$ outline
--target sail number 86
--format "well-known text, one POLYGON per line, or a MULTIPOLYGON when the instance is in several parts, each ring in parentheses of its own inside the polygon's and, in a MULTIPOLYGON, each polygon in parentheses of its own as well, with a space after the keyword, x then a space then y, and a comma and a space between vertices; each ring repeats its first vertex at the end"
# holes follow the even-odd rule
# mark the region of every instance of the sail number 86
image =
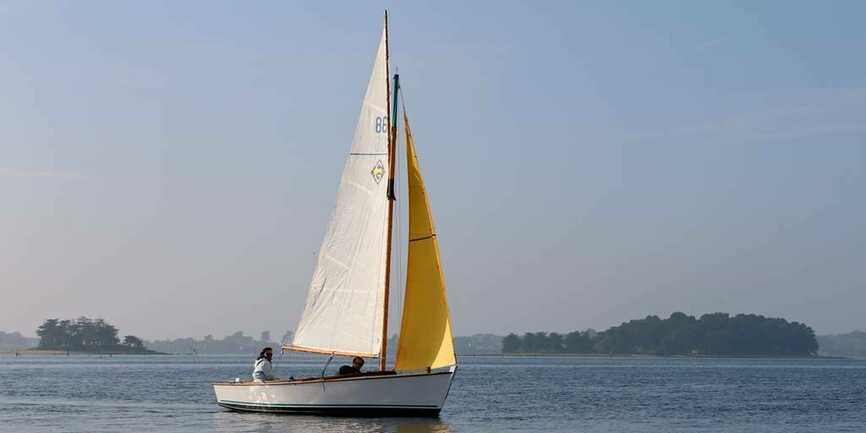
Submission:
POLYGON ((388 118, 387 116, 384 116, 380 117, 376 117, 376 121, 375 130, 376 133, 382 133, 387 132, 388 124, 388 118))

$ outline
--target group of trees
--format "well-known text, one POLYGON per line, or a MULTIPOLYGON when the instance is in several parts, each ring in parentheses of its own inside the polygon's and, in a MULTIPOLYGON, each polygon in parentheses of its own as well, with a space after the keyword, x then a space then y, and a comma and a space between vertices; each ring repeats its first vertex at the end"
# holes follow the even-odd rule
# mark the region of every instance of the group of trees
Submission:
POLYGON ((667 319, 652 316, 627 322, 602 332, 588 330, 583 332, 577 331, 565 334, 539 332, 522 335, 510 334, 503 339, 502 353, 652 354, 657 355, 687 354, 710 355, 789 355, 793 356, 816 355, 818 344, 813 330, 804 324, 779 318, 770 318, 753 314, 739 314, 733 317, 726 313, 704 314, 699 319, 677 311, 667 319))
MULTIPOLYGON (((477 334, 469 336, 458 336, 454 337, 454 342, 455 352, 459 355, 472 355, 497 354, 501 352, 501 346, 503 337, 492 334, 477 334)), ((389 347, 397 347, 396 345, 392 345, 389 341, 389 347)))
MULTIPOLYGON (((192 338, 183 338, 168 340, 145 341, 133 335, 129 335, 119 338, 117 328, 104 320, 81 317, 74 320, 62 320, 54 318, 45 320, 35 333, 39 336, 38 349, 101 353, 180 353, 225 354, 234 353, 255 354, 265 346, 272 346, 279 351, 280 341, 272 341, 270 331, 262 331, 259 341, 238 331, 221 339, 217 339, 209 335, 200 340, 192 338)), ((281 340, 290 341, 293 334, 288 330, 281 340)))
POLYGON ((586 354, 595 353, 594 346, 597 341, 598 332, 590 329, 585 331, 574 331, 566 334, 541 332, 525 333, 522 337, 512 333, 502 339, 502 353, 565 353, 586 354))
MULTIPOLYGON (((150 349, 167 353, 204 354, 256 354, 265 346, 271 346, 278 352, 282 341, 274 341, 273 342, 270 331, 263 331, 258 340, 251 336, 244 335, 243 331, 238 331, 219 340, 210 334, 200 339, 190 337, 184 338, 149 341, 143 343, 150 349)), ((281 340, 287 342, 291 341, 293 335, 291 331, 286 331, 281 340)))
POLYGON ((37 348, 59 350, 93 352, 128 351, 145 351, 143 341, 138 337, 131 335, 124 336, 122 342, 118 337, 118 329, 102 319, 91 319, 87 317, 80 317, 74 320, 61 320, 54 318, 45 320, 36 332, 40 339, 37 348))
POLYGON ((9 351, 15 351, 25 349, 30 349, 38 344, 38 340, 21 335, 20 332, 6 332, 0 331, 0 352, 9 351))
POLYGON ((834 356, 851 357, 866 358, 866 332, 860 331, 854 331, 844 334, 819 336, 818 339, 820 349, 819 352, 822 356, 834 356))

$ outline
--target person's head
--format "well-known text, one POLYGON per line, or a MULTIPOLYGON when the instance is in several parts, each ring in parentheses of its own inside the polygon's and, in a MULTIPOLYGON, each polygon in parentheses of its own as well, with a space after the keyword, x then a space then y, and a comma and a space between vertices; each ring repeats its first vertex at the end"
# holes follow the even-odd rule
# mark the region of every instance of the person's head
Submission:
POLYGON ((356 356, 352 360, 352 366, 359 370, 363 367, 364 363, 364 359, 356 356))
POLYGON ((265 347, 265 349, 264 347, 260 353, 259 358, 259 359, 264 358, 268 359, 269 361, 272 359, 273 351, 271 347, 265 347))

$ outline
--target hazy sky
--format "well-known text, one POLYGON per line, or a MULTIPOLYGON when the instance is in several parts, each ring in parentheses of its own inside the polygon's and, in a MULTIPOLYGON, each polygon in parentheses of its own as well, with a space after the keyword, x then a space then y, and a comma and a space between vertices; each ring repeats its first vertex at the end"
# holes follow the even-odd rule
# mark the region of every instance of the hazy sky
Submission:
POLYGON ((438 228, 456 333, 603 328, 652 313, 753 312, 802 321, 824 334, 866 328, 866 91, 866 2, 617 2, 430 2, 318 4, 286 2, 12 2, 0 2, 0 329, 30 334, 45 317, 102 316, 126 333, 155 338, 293 329, 299 317, 373 61, 384 7, 391 8, 392 64, 399 69, 438 228))

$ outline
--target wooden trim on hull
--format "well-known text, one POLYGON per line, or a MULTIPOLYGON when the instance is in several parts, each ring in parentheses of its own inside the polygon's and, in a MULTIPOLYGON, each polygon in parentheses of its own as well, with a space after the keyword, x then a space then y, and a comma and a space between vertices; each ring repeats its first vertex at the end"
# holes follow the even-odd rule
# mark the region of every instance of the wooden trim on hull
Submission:
POLYGON ((325 406, 309 405, 254 404, 229 401, 217 401, 218 405, 233 411, 284 414, 307 414, 337 416, 374 417, 390 416, 421 417, 438 417, 441 409, 434 406, 420 406, 346 405, 329 405, 325 406))
POLYGON ((446 374, 452 374, 452 371, 437 371, 429 373, 398 373, 391 371, 389 372, 380 372, 370 373, 354 376, 329 376, 322 378, 313 378, 289 380, 280 380, 257 382, 249 380, 242 382, 216 382, 212 384, 215 386, 269 386, 296 385, 325 382, 338 382, 360 380, 383 379, 400 379, 409 377, 426 376, 424 377, 446 374))

